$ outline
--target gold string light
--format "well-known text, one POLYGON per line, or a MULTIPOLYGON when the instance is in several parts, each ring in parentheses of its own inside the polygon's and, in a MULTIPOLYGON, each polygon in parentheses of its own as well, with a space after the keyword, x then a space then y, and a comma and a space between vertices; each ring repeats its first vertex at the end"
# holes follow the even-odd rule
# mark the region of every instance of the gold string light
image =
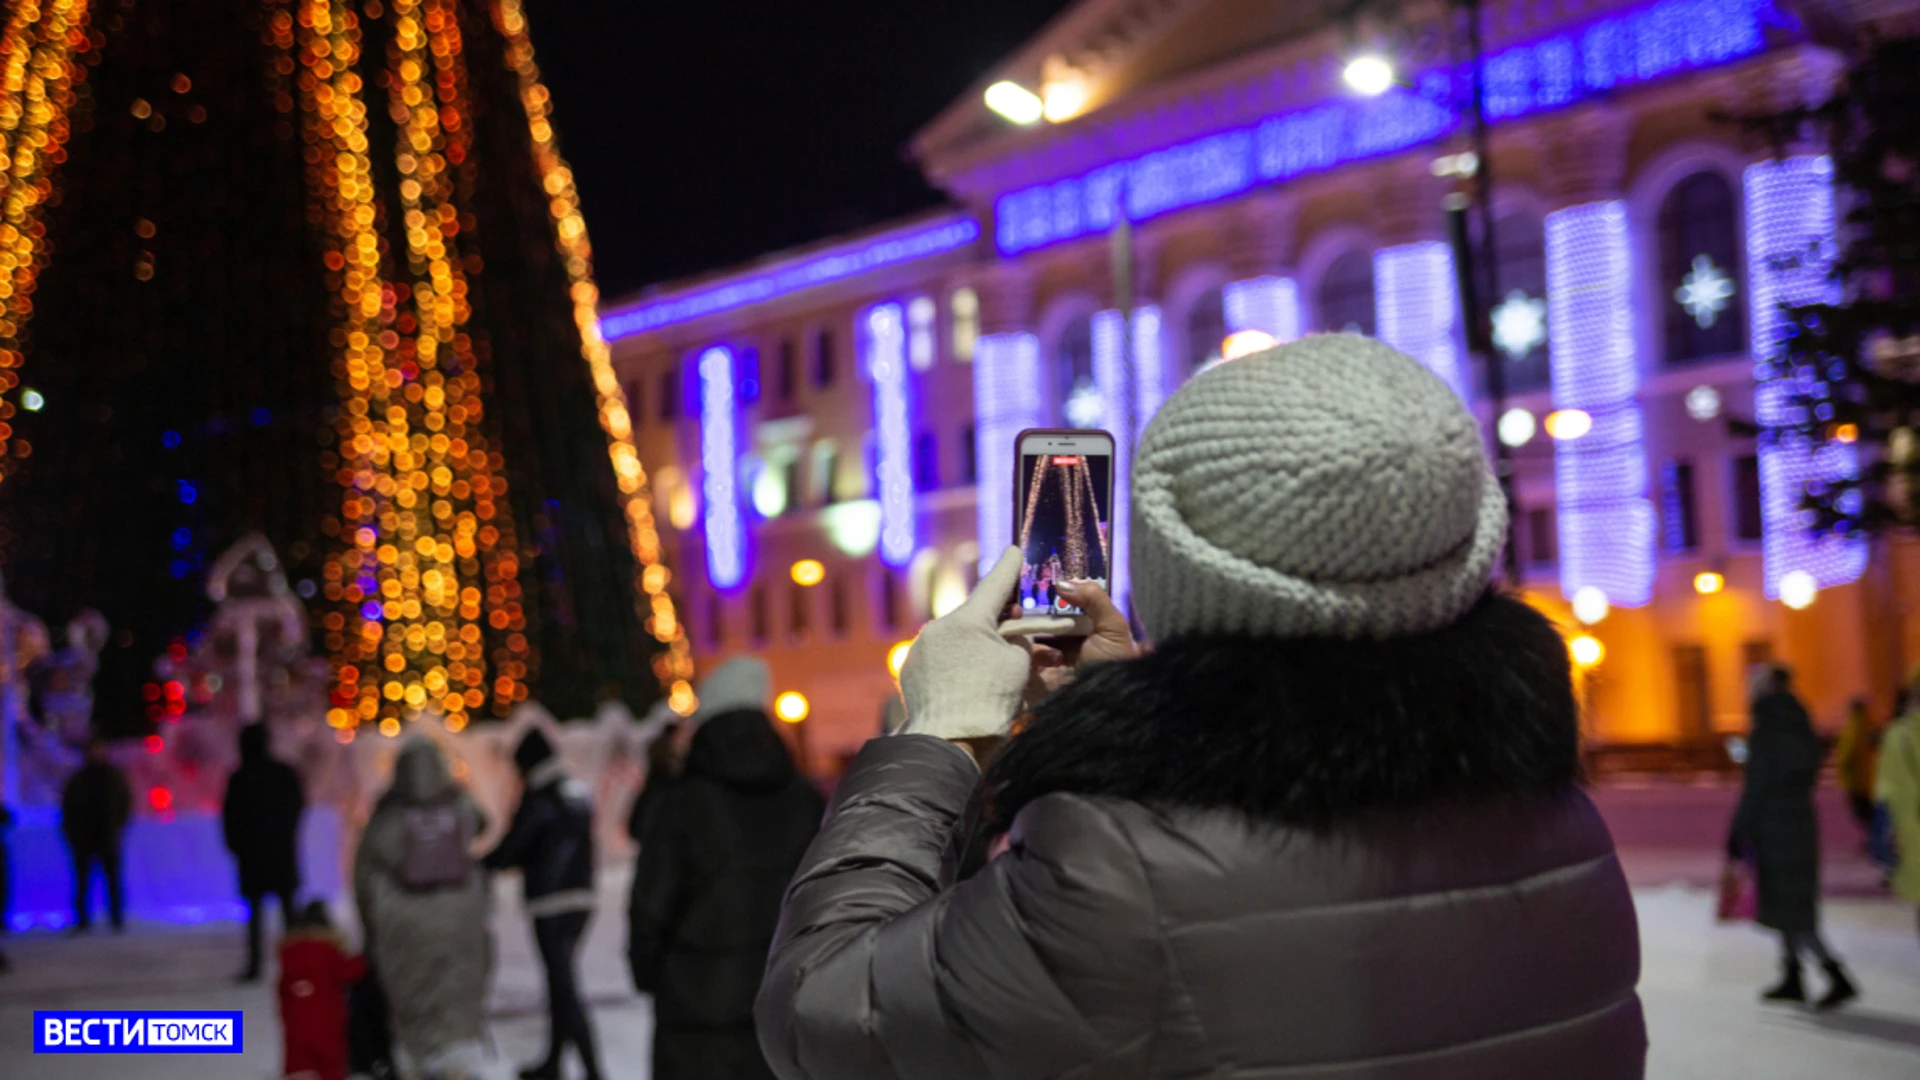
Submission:
POLYGON ((558 152, 550 117, 550 94, 539 78, 521 0, 498 0, 491 6, 495 25, 505 40, 507 64, 519 77, 521 99, 527 115, 537 171, 548 199, 558 247, 568 274, 583 358, 589 366, 596 392, 601 425, 606 434, 642 588, 649 605, 647 631, 666 647, 654 660, 655 673, 668 693, 669 705, 684 716, 697 704, 690 681, 694 669, 690 647, 667 590, 671 575, 661 559, 660 541, 650 507, 647 478, 632 439, 631 423, 598 321, 598 291, 592 279, 591 249, 571 171, 558 152))
MULTIPOLYGON (((32 313, 36 280, 48 257, 41 211, 53 192, 53 171, 65 158, 64 145, 70 133, 69 113, 75 99, 73 84, 85 77, 77 58, 93 46, 88 34, 88 4, 83 0, 20 0, 9 13, 4 31, 0 31, 0 393, 18 386, 24 328, 32 313)), ((25 440, 12 440, 13 403, 0 401, 0 479, 6 475, 6 455, 24 459, 32 450, 25 440)))

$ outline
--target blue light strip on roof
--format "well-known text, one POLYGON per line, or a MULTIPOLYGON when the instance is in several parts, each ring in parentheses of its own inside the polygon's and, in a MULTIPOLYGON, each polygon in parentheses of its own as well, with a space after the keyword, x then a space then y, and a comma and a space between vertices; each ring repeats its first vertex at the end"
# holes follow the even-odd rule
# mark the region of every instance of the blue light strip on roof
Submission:
MULTIPOLYGON (((1124 191, 1126 216, 1135 221, 1242 193, 1259 183, 1277 181, 1399 151, 1438 138, 1457 126, 1456 90, 1471 74, 1463 67, 1457 76, 1444 69, 1423 73, 1412 91, 1394 91, 1378 98, 1338 100, 1183 143, 1056 182, 1007 193, 996 202, 996 244, 1008 255, 1108 229, 1124 191)), ((1575 27, 1539 41, 1510 47, 1487 58, 1488 110, 1492 119, 1505 119, 1561 107, 1623 87, 1717 65, 1757 53, 1765 47, 1764 27, 1780 19, 1771 0, 1664 0, 1575 27)))
POLYGON ((858 246, 842 247, 753 275, 729 280, 695 292, 641 303, 609 313, 601 319, 601 336, 610 341, 771 299, 803 289, 849 278, 869 271, 950 251, 974 242, 981 232, 977 221, 963 217, 913 231, 887 235, 858 246))

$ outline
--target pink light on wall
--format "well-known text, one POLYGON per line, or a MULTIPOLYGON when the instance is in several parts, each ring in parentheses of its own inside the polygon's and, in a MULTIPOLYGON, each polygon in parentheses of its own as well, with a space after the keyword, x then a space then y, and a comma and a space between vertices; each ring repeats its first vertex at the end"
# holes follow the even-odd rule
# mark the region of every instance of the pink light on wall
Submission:
POLYGON ((1279 344, 1295 340, 1302 334, 1298 290, 1295 279, 1272 276, 1262 276, 1229 283, 1224 290, 1224 305, 1229 332, 1257 330, 1272 336, 1279 344))
MULTIPOLYGON (((1841 286, 1829 276, 1835 249, 1836 227, 1831 162, 1826 156, 1803 156, 1749 165, 1744 174, 1751 340, 1757 359, 1778 353, 1784 328, 1783 305, 1840 301, 1841 286)), ((1853 446, 1834 443, 1818 446, 1802 441, 1762 444, 1759 449, 1765 595, 1777 599, 1781 579, 1791 571, 1807 571, 1822 588, 1854 581, 1864 573, 1868 552, 1864 540, 1810 532, 1801 502, 1809 484, 1856 475, 1859 461, 1853 446)), ((1796 388, 1819 395, 1826 389, 1819 372, 1806 367, 1789 379, 1763 383, 1756 388, 1756 415, 1762 426, 1787 422, 1796 388)), ((1756 376, 1768 371, 1765 364, 1756 366, 1756 376)))
POLYGON ((1040 351, 1037 337, 1028 333, 1006 333, 983 336, 977 342, 973 367, 976 448, 978 468, 977 531, 982 574, 1013 541, 1012 499, 1015 439, 1023 429, 1043 426, 1045 420, 1041 395, 1040 351))
POLYGON ((1633 336, 1631 263, 1626 209, 1620 201, 1602 201, 1550 213, 1545 220, 1548 314, 1553 349, 1552 386, 1555 408, 1585 410, 1593 419, 1589 433, 1554 445, 1562 591, 1568 598, 1584 587, 1599 588, 1613 606, 1638 607, 1652 600, 1656 521, 1647 493, 1648 479, 1633 336))
POLYGON ((1419 361, 1462 397, 1466 397, 1466 385, 1460 363, 1458 304, 1451 253, 1447 244, 1434 240, 1381 249, 1374 254, 1376 306, 1380 339, 1419 361))

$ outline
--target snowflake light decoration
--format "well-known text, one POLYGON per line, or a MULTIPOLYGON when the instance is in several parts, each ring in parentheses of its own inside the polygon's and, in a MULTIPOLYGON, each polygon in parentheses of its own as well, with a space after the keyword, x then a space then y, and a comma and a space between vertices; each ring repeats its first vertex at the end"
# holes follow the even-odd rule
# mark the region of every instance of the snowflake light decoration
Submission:
POLYGON ((1702 253, 1693 259, 1690 272, 1683 278, 1681 287, 1675 290, 1674 298, 1696 321, 1702 329, 1714 326, 1720 312, 1726 309, 1735 292, 1735 286, 1729 275, 1714 264, 1710 256, 1702 253))
POLYGON ((1526 356, 1547 340, 1546 307, 1544 300, 1530 298, 1522 290, 1514 289, 1491 312, 1493 344, 1514 361, 1526 356))

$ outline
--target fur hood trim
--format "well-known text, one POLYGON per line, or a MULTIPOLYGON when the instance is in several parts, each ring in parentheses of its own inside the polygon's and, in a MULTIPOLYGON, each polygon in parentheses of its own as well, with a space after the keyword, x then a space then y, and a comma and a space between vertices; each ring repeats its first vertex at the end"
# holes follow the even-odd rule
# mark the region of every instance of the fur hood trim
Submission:
POLYGON ((1104 666, 1040 703, 1030 724, 993 760, 986 778, 988 825, 1003 830, 1026 803, 1055 792, 1111 796, 1168 808, 1232 809, 1269 823, 1323 830, 1372 812, 1411 811, 1446 801, 1548 791, 1579 779, 1579 732, 1566 645, 1546 617, 1517 599, 1491 592, 1460 620, 1433 632, 1383 640, 1178 638, 1135 660, 1104 666))

